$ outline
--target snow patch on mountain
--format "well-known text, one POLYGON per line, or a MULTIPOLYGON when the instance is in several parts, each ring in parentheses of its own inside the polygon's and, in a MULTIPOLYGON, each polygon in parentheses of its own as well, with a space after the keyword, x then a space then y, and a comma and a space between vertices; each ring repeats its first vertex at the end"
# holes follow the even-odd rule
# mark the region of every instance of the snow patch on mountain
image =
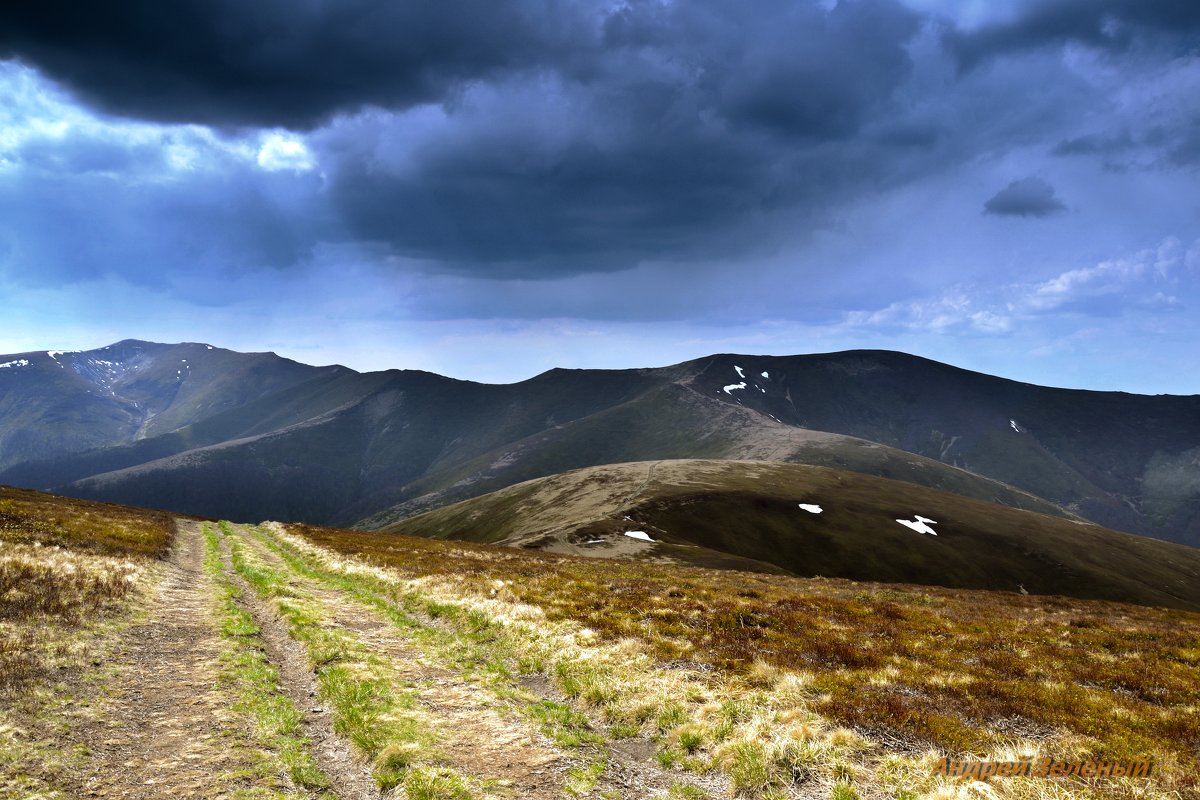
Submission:
POLYGON ((0 369, 15 368, 28 366, 30 362, 26 359, 19 359, 1 364, 0 365, 0 369))
POLYGON ((937 524, 937 521, 916 514, 914 520, 896 519, 897 522, 919 533, 928 534, 934 536, 938 535, 934 529, 928 526, 937 524))

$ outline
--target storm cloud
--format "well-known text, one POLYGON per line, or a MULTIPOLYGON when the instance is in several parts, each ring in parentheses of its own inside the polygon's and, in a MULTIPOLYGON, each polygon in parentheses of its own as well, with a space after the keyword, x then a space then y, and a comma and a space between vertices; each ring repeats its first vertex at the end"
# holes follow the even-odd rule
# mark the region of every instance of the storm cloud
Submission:
POLYGON ((966 31, 949 30, 945 40, 964 68, 971 68, 991 58, 1069 42, 1109 51, 1123 51, 1148 38, 1168 39, 1168 46, 1186 51, 1194 48, 1194 33, 1200 30, 1200 6, 1190 0, 1045 0, 1041 2, 1021 4, 1011 18, 966 31))
POLYGON ((168 4, 145 0, 122 0, 101 4, 20 0, 0 6, 0 56, 31 64, 75 90, 86 101, 107 112, 167 122, 194 122, 218 126, 280 126, 310 129, 340 111, 353 111, 367 105, 402 107, 441 98, 458 83, 567 56, 576 46, 588 47, 590 14, 586 3, 473 1, 381 3, 370 0, 316 0, 304 3, 268 0, 247 3, 234 0, 182 0, 168 4))
POLYGON ((984 203, 985 213, 1001 216, 1046 217, 1066 210, 1066 207, 1056 195, 1054 187, 1046 181, 1037 177, 1028 177, 1011 183, 984 203))
MULTIPOLYGON (((0 285, 9 294, 100 282, 215 309, 278 296, 340 317, 435 325, 448 320, 663 322, 714 330, 749 321, 845 331, 851 345, 890 309, 928 309, 902 330, 949 334, 957 308, 972 308, 971 335, 1004 338, 1112 296, 1093 292, 1004 323, 999 305, 972 304, 969 287, 1040 286, 1058 276, 1131 257, 1164 241, 1200 239, 1193 193, 1200 113, 1200 6, 1181 0, 1028 0, 966 4, 945 0, 530 0, 384 3, 378 0, 116 2, 98 5, 18 0, 0 11, 0 285)), ((1176 286, 1154 286, 1171 300, 1139 303, 1129 314, 1187 307, 1197 291, 1182 277, 1176 286)))

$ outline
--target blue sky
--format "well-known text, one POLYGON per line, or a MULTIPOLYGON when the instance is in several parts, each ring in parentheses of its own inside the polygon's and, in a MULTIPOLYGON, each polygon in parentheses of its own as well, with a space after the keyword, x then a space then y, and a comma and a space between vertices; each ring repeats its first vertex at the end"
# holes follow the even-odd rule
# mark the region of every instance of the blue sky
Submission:
POLYGON ((523 2, 207 2, 180 0, 167 16, 146 0, 90 7, 50 0, 0 11, 0 352, 97 347, 124 338, 202 342, 363 369, 416 368, 485 381, 518 380, 552 367, 651 367, 717 352, 792 354, 864 347, 897 349, 1032 383, 1155 393, 1200 393, 1200 7, 1189 0, 865 1, 523 2))

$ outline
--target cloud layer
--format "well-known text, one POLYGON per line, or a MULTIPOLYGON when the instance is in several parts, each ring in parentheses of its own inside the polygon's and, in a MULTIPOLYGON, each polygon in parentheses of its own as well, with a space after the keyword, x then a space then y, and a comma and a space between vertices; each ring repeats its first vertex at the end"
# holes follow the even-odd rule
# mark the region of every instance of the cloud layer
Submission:
POLYGON ((695 325, 722 340, 731 325, 768 323, 837 331, 922 330, 928 335, 1012 337, 1034 327, 1061 338, 1048 320, 1111 314, 1120 293, 1097 287, 1152 285, 1120 312, 1152 317, 1190 309, 1198 297, 1180 268, 1156 285, 1148 266, 1129 284, 1116 267, 1167 242, 1200 239, 1200 208, 1189 191, 1200 165, 1200 10, 1184 0, 1027 0, 976 5, 927 0, 590 1, 542 0, 382 3, 376 0, 153 3, 125 0, 94 7, 53 1, 0 7, 0 215, 0 282, 11 294, 111 282, 205 309, 243 307, 246 293, 310 302, 314 313, 395 321, 572 319, 695 325))

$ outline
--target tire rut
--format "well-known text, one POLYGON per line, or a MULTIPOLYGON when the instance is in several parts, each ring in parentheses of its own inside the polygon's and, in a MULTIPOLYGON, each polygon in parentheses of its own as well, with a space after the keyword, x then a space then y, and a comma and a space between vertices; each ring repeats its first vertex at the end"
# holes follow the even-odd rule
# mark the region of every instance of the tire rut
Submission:
POLYGON ((88 757, 79 771, 60 776, 79 797, 160 798, 221 798, 240 788, 248 788, 250 779, 226 777, 241 772, 244 777, 254 767, 246 751, 228 745, 228 731, 244 724, 230 709, 230 699, 217 688, 223 643, 219 633, 215 588, 203 568, 203 542, 180 526, 166 571, 149 608, 148 619, 125 630, 115 656, 120 660, 108 688, 112 696, 102 701, 97 716, 79 721, 70 738, 87 748, 88 757))
POLYGON ((319 703, 316 677, 309 665, 302 645, 288 636, 287 625, 267 602, 263 601, 233 568, 228 540, 222 535, 219 539, 221 561, 225 575, 240 594, 236 601, 254 620, 268 661, 279 673, 280 690, 302 714, 301 725, 304 735, 309 741, 309 750, 320 768, 332 782, 336 795, 343 800, 379 800, 382 795, 372 777, 369 766, 355 756, 350 744, 334 731, 332 715, 319 703))
MULTIPOLYGON (((415 685, 423 705, 437 717, 446 736, 441 748, 451 760, 483 777, 501 778, 502 784, 517 790, 516 797, 537 800, 567 796, 562 787, 567 771, 597 758, 607 759, 608 767, 598 780, 594 790, 580 796, 641 800, 652 795, 661 796, 675 783, 690 784, 715 794, 726 794, 730 787, 723 777, 704 777, 664 769, 657 764, 655 744, 642 736, 616 741, 606 748, 583 748, 568 755, 554 747, 545 736, 523 722, 499 715, 488 690, 462 678, 453 671, 434 663, 416 647, 394 633, 394 628, 373 610, 339 590, 330 589, 295 575, 281 556, 244 531, 242 540, 267 564, 305 582, 305 588, 327 608, 335 624, 354 631, 365 645, 390 657, 399 674, 415 685), (530 749, 541 754, 530 759, 530 749)), ((569 702, 548 679, 521 681, 521 688, 540 699, 560 703, 569 702)), ((421 626, 445 632, 450 630, 443 622, 409 614, 421 626)), ((267 523, 268 530, 279 533, 279 523, 267 523)), ((652 466, 646 483, 654 476, 652 466)))
POLYGON ((292 573, 280 557, 242 530, 242 541, 259 557, 274 568, 285 570, 326 609, 331 623, 354 634, 361 643, 387 660, 395 675, 413 691, 440 736, 436 749, 447 763, 498 787, 502 793, 529 800, 547 800, 564 797, 562 786, 568 770, 578 765, 577 760, 554 747, 544 735, 523 721, 502 713, 502 705, 486 688, 464 679, 448 668, 432 663, 427 656, 397 633, 372 610, 339 590, 326 588, 292 573))

